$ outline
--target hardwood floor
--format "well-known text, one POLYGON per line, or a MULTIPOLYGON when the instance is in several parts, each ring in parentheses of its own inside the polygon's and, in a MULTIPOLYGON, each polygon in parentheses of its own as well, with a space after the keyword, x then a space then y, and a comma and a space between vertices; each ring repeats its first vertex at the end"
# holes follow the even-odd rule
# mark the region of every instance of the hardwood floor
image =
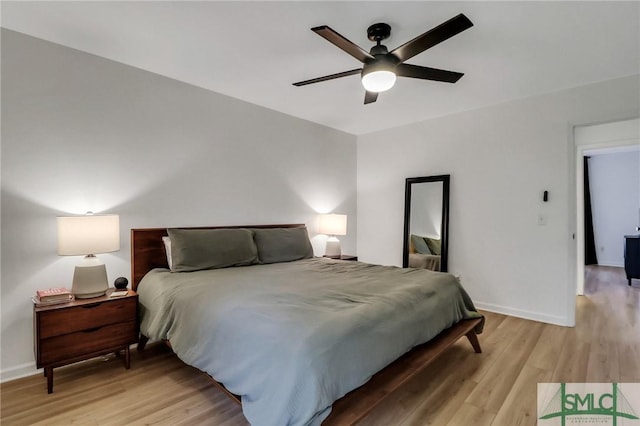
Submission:
MULTIPOLYGON (((577 299, 577 326, 573 328, 560 327, 487 312, 485 332, 480 336, 483 354, 475 354, 466 339, 462 339, 406 386, 392 395, 360 424, 375 426, 403 425, 474 426, 536 425, 536 383, 541 382, 640 382, 640 289, 637 281, 629 288, 622 268, 587 267, 586 295, 577 299)), ((3 425, 120 425, 131 424, 196 425, 201 424, 230 426, 247 424, 238 405, 230 400, 201 373, 183 364, 164 345, 150 345, 143 354, 133 354, 131 370, 125 370, 116 358, 98 359, 56 369, 54 394, 47 395, 45 379, 39 375, 2 384, 0 388, 0 420, 3 425)))

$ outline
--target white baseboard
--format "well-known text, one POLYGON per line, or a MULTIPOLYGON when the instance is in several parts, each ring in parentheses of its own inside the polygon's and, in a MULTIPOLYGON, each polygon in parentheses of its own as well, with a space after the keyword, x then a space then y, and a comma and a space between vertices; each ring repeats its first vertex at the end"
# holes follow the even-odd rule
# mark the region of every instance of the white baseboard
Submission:
POLYGON ((474 304, 478 309, 510 316, 546 323, 570 327, 573 325, 573 321, 568 321, 568 318, 564 317, 550 315, 537 312, 523 310, 509 307, 476 301, 474 299, 474 304))
POLYGON ((612 261, 606 260, 599 260, 598 262, 598 266, 602 266, 617 267, 624 268, 624 262, 616 261, 610 260, 612 261))
MULTIPOLYGON (((43 375, 43 368, 37 369, 35 362, 29 362, 5 369, 0 370, 0 383, 2 383, 18 379, 35 375, 43 375)), ((135 349, 137 344, 133 344, 129 347, 135 349)), ((88 361, 88 359, 86 360, 76 362, 75 364, 88 361)), ((96 358, 101 358, 109 355, 103 355, 96 358)))
POLYGON ((35 362, 31 362, 16 366, 6 369, 0 371, 0 383, 1 383, 39 374, 43 374, 43 369, 36 369, 35 362))

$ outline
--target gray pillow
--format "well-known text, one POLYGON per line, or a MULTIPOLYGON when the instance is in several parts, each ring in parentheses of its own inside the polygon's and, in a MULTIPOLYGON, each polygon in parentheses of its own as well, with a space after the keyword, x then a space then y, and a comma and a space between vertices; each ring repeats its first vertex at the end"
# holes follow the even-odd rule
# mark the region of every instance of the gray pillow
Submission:
POLYGON ((285 262, 309 258, 313 257, 313 249, 309 240, 306 228, 271 228, 269 229, 253 229, 254 233, 254 239, 258 249, 258 253, 259 261, 264 264, 272 263, 285 262))
POLYGON ((440 239, 436 239, 430 238, 425 237, 425 241, 429 248, 432 254, 437 255, 441 255, 441 243, 440 239))
POLYGON ((167 229, 171 242, 172 272, 185 272, 234 266, 242 266, 257 263, 257 249, 253 237, 253 232, 248 229, 167 229))
POLYGON ((426 242, 424 237, 419 236, 411 234, 411 241, 413 245, 413 247, 416 253, 423 254, 432 254, 426 242))

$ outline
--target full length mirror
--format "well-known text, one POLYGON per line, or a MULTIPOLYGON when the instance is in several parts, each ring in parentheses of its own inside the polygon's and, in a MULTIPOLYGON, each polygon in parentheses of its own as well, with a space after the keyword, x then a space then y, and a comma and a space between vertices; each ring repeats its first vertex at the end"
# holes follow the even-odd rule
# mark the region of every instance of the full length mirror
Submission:
POLYGON ((404 232, 403 255, 403 267, 411 267, 446 272, 448 265, 448 231, 449 209, 449 189, 450 175, 439 175, 437 176, 407 178, 405 188, 404 232))

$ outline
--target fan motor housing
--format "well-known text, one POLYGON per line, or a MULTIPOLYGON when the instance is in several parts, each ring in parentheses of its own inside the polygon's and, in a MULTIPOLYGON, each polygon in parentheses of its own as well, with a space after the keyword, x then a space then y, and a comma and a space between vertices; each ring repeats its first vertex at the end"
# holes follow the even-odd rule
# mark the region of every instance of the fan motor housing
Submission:
POLYGON ((369 40, 376 42, 382 41, 390 36, 391 26, 385 23, 377 23, 370 26, 367 30, 367 35, 369 40))

